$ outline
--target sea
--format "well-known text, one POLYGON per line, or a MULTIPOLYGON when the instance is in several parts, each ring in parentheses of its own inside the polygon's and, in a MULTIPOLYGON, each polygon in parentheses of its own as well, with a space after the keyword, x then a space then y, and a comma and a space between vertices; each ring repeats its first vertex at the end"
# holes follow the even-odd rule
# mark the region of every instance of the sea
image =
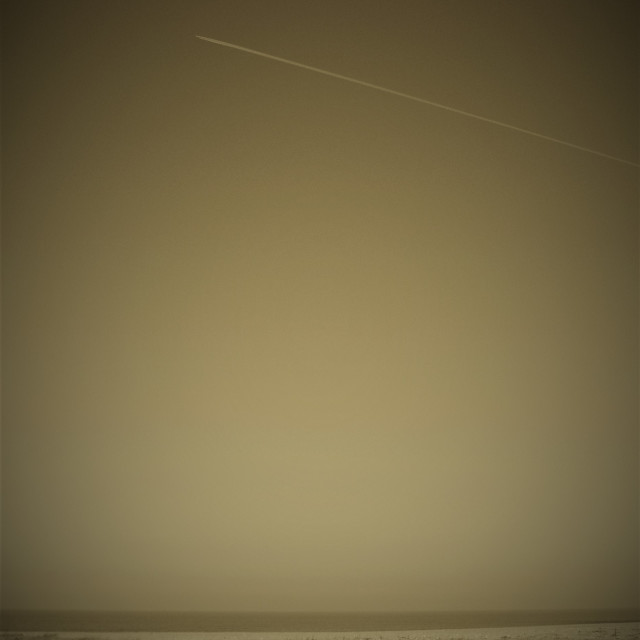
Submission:
POLYGON ((107 633, 130 632, 153 632, 168 633, 191 632, 229 633, 349 632, 524 627, 537 627, 547 625, 578 625, 616 623, 637 623, 640 619, 640 610, 565 610, 561 611, 513 611, 358 613, 270 613, 153 612, 57 611, 2 611, 0 615, 0 631, 5 632, 98 632, 107 633))

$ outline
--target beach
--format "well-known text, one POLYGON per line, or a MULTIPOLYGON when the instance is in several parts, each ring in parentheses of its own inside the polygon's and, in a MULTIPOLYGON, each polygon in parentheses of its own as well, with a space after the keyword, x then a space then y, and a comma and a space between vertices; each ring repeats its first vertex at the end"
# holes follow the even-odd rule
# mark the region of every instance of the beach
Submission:
POLYGON ((271 632, 267 633, 253 632, 97 632, 1 632, 0 637, 4 640, 212 640, 600 640, 612 638, 619 640, 640 640, 640 623, 620 623, 530 626, 412 631, 353 632, 271 632))

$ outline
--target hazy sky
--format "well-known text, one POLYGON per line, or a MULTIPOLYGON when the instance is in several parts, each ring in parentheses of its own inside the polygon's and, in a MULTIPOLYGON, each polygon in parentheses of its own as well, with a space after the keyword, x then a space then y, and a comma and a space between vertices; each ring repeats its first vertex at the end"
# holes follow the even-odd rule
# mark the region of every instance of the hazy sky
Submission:
POLYGON ((2 595, 4 607, 131 609, 286 610, 391 610, 621 607, 638 605, 638 165, 638 4, 608 0, 410 0, 13 1, 3 2, 3 254, 2 595), (621 162, 199 40, 204 35, 347 75, 619 157, 621 162))

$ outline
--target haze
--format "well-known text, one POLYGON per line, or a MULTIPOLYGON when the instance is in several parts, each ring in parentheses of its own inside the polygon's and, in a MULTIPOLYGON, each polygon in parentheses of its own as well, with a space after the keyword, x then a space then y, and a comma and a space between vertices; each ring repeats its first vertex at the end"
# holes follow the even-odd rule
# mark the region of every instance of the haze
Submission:
POLYGON ((2 606, 6 608, 262 611, 614 608, 638 605, 638 119, 638 6, 635 2, 459 0, 124 2, 23 1, 3 3, 3 255, 2 606), (198 33, 404 92, 615 156, 620 162, 199 40, 198 33))

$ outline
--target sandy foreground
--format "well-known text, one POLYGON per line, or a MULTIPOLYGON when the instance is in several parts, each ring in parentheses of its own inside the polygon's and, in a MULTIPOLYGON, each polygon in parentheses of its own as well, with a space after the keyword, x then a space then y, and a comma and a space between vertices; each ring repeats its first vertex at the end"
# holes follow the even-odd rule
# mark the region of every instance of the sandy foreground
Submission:
POLYGON ((170 640, 174 638, 185 640, 598 640, 615 638, 619 640, 640 640, 640 625, 636 623, 604 623, 596 624, 488 628, 476 629, 461 629, 409 631, 357 632, 285 632, 281 633, 241 632, 120 632, 3 632, 0 635, 1 640, 170 640))

